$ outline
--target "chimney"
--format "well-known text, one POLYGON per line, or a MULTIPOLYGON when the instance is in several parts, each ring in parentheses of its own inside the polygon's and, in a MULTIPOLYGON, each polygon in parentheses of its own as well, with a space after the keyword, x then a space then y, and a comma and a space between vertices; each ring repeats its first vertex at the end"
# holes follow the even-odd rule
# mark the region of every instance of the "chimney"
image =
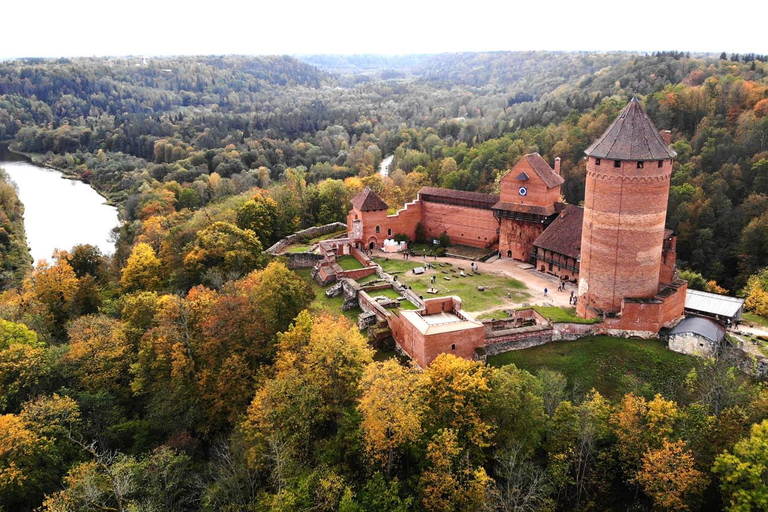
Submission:
POLYGON ((664 141, 666 145, 670 145, 671 141, 671 131, 669 130, 661 130, 660 134, 664 141))
POLYGON ((561 161, 560 157, 556 157, 555 160, 554 166, 554 170, 555 174, 560 175, 560 165, 561 161))

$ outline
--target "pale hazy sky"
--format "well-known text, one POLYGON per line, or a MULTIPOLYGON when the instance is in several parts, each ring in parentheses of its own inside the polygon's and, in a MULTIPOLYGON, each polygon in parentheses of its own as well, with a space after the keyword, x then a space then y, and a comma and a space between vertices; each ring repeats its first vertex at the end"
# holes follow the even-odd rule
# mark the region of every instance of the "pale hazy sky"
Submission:
POLYGON ((669 0, 665 1, 513 0, 436 1, 402 0, 231 1, 111 0, 0 0, 0 58, 114 55, 266 54, 363 53, 397 54, 497 50, 609 50, 640 51, 675 50, 697 52, 751 52, 768 54, 768 2, 764 0, 718 2, 669 0))

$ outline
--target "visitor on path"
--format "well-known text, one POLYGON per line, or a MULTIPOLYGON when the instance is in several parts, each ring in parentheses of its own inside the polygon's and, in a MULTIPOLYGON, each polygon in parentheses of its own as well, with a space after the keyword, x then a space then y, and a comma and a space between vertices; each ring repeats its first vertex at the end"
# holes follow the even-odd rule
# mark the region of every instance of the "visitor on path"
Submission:
POLYGON ((544 291, 544 296, 546 297, 548 293, 548 290, 545 286, 544 291))

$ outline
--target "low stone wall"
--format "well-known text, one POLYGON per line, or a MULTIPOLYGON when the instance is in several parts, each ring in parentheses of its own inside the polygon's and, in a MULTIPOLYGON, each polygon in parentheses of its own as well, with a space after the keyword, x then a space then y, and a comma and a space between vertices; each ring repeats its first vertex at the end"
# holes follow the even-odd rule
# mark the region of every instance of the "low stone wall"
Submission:
POLYGON ((301 253, 286 253, 282 255, 286 260, 286 264, 288 268, 293 269, 310 268, 314 267, 317 263, 323 259, 322 255, 311 253, 303 252, 301 253))
POLYGON ((520 350, 546 344, 552 341, 553 337, 553 328, 550 326, 538 326, 533 326, 502 330, 490 331, 486 327, 486 338, 484 347, 486 356, 491 356, 514 350, 520 350))
POLYGON ((560 340, 572 341, 583 337, 592 335, 596 333, 596 324, 564 323, 555 323, 553 326, 553 341, 562 341, 560 340))
POLYGON ((299 231, 280 240, 266 250, 266 252, 272 255, 278 255, 289 245, 305 238, 312 238, 348 228, 346 224, 340 222, 336 222, 320 226, 312 227, 299 231))

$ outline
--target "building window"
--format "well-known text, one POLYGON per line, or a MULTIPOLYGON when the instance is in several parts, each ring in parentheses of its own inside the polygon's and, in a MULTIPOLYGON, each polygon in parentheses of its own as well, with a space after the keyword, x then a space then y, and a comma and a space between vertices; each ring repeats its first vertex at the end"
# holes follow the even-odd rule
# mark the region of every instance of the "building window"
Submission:
POLYGON ((637 164, 637 168, 639 169, 643 169, 644 165, 644 162, 642 161, 638 161, 637 164))
POLYGON ((380 226, 377 225, 375 228, 375 233, 378 233, 376 234, 380 233, 380 226))
POLYGON ((392 236, 392 230, 390 227, 388 230, 388 236, 392 236))
POLYGON ((663 165, 663 160, 659 160, 658 162, 658 166, 660 169, 663 165))
POLYGON ((597 166, 601 165, 601 160, 600 158, 596 158, 595 161, 595 165, 597 166))
POLYGON ((455 344, 452 344, 451 346, 451 350, 455 350, 456 347, 455 344))
POLYGON ((619 160, 615 160, 614 162, 614 166, 615 168, 619 168, 621 165, 621 161, 619 160))

